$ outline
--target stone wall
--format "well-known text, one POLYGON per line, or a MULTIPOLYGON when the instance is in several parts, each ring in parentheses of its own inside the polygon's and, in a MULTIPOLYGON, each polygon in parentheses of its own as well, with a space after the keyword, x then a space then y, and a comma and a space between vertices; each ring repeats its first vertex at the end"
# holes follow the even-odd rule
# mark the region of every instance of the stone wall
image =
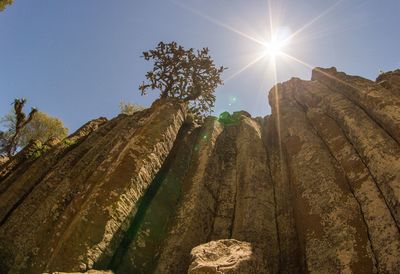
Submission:
MULTIPOLYGON (((257 265, 251 268, 263 273, 396 273, 400 268, 400 88, 398 71, 381 74, 375 82, 329 69, 315 68, 310 81, 294 78, 273 88, 269 94, 272 115, 254 118, 244 111, 207 118, 201 127, 188 123, 186 119, 186 107, 181 101, 159 100, 150 108, 130 116, 121 115, 109 121, 102 119, 90 123, 65 140, 54 144, 34 158, 21 154, 1 165, 0 192, 0 268, 2 273, 36 273, 56 271, 80 271, 112 269, 116 273, 186 273, 193 258, 192 248, 198 255, 203 244, 224 239, 236 239, 251 247, 257 265)), ((226 258, 241 257, 227 254, 226 258)))

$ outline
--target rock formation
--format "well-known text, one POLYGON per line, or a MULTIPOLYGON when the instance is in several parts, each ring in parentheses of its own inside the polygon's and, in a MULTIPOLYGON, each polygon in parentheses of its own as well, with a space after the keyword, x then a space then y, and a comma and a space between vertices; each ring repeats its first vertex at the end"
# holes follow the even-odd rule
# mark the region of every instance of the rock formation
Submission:
POLYGON ((91 121, 65 140, 41 144, 34 142, 12 159, 3 159, 0 165, 0 273, 74 272, 96 270, 111 270, 115 273, 278 273, 398 273, 400 268, 400 79, 399 70, 382 74, 374 81, 329 69, 315 68, 310 81, 294 78, 273 88, 268 95, 273 114, 262 118, 253 118, 245 111, 206 118, 202 126, 195 126, 187 117, 185 103, 171 99, 159 99, 148 109, 129 115, 121 115, 109 121, 103 118, 91 121), (217 267, 231 262, 233 267, 217 267))
POLYGON ((224 240, 212 241, 208 243, 200 245, 192 249, 191 254, 191 263, 189 267, 188 273, 191 274, 216 273, 240 273, 257 274, 263 271, 257 267, 262 266, 262 262, 259 262, 259 258, 255 254, 252 245, 246 242, 242 242, 232 239, 226 239, 224 240))

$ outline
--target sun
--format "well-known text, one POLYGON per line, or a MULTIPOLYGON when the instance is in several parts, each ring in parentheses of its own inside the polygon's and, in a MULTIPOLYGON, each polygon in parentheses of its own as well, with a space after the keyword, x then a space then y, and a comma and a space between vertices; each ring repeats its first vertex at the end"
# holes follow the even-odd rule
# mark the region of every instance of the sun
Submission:
POLYGON ((281 39, 274 37, 272 37, 270 41, 267 41, 263 43, 263 54, 264 56, 268 56, 274 58, 284 53, 283 49, 284 50, 288 46, 290 39, 290 37, 285 39, 281 39))
POLYGON ((255 37, 245 32, 209 16, 209 15, 203 13, 180 2, 173 0, 171 2, 190 12, 191 12, 205 19, 210 22, 215 24, 232 32, 259 45, 256 52, 256 57, 250 61, 223 81, 227 82, 262 60, 271 62, 274 74, 277 74, 277 57, 282 57, 287 60, 289 59, 310 68, 314 67, 305 62, 289 54, 290 50, 289 44, 293 44, 292 41, 308 28, 313 25, 319 20, 331 12, 340 4, 345 0, 338 0, 331 6, 294 31, 293 32, 289 26, 281 25, 275 25, 273 18, 273 13, 270 1, 267 1, 268 5, 268 12, 267 16, 270 22, 264 25, 270 28, 262 35, 256 35, 255 37), (260 39, 260 37, 266 38, 265 35, 269 36, 269 40, 260 39))
POLYGON ((274 39, 270 41, 265 43, 264 48, 264 55, 268 55, 272 57, 276 57, 278 55, 282 53, 283 45, 283 43, 274 39))

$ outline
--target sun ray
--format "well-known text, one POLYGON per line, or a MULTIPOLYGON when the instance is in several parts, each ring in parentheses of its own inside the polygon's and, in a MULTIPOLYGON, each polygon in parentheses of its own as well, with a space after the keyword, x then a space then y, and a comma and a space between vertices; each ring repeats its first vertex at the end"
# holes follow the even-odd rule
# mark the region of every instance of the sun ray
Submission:
MULTIPOLYGON (((248 69, 265 57, 267 55, 269 55, 272 66, 273 86, 272 91, 274 95, 274 101, 273 103, 275 107, 276 117, 275 123, 279 142, 279 149, 281 156, 281 160, 283 159, 283 155, 281 135, 281 117, 279 101, 277 62, 276 57, 279 55, 286 57, 311 69, 315 69, 313 66, 283 51, 283 47, 287 45, 292 39, 314 24, 319 20, 334 10, 338 5, 345 0, 338 0, 331 6, 285 38, 281 39, 276 35, 278 35, 273 16, 272 4, 272 0, 267 0, 269 34, 267 30, 266 36, 264 41, 256 38, 225 23, 220 21, 182 3, 176 0, 168 0, 172 3, 208 21, 260 45, 264 46, 264 52, 251 61, 227 78, 224 82, 228 82, 248 69)), ((322 71, 320 71, 330 77, 337 78, 322 71)))
POLYGON ((207 20, 208 21, 217 25, 233 32, 243 37, 248 39, 261 45, 264 45, 264 42, 247 34, 228 25, 218 20, 207 15, 202 13, 199 11, 174 0, 170 0, 170 2, 180 7, 197 15, 207 20))
POLYGON ((225 83, 231 80, 235 77, 249 68, 261 60, 265 56, 264 54, 260 54, 259 56, 247 64, 239 70, 238 71, 234 73, 226 79, 224 81, 225 83))
POLYGON ((313 66, 308 64, 305 62, 285 52, 281 52, 282 55, 291 59, 309 68, 313 69, 313 66))
POLYGON ((268 39, 272 40, 274 36, 273 18, 272 17, 272 9, 270 0, 267 1, 268 7, 268 12, 270 32, 270 38, 268 39))
POLYGON ((300 37, 297 37, 301 39, 296 39, 296 43, 300 42, 318 40, 316 39, 321 39, 334 36, 335 35, 340 33, 340 34, 345 32, 356 31, 362 28, 367 27, 371 25, 371 22, 363 22, 363 23, 347 25, 345 27, 338 25, 327 27, 318 31, 314 31, 311 33, 306 33, 308 34, 300 37))
MULTIPOLYGON (((284 158, 282 142, 281 133, 281 119, 279 99, 278 92, 277 68, 275 57, 272 58, 273 72, 273 79, 274 81, 273 90, 275 102, 274 103, 276 114, 275 127, 276 125, 276 132, 278 139, 278 145, 279 157, 281 165, 282 166, 284 166, 284 158)), ((283 169, 281 169, 282 174, 283 176, 283 169)))
POLYGON ((314 24, 317 21, 328 14, 336 8, 343 0, 339 0, 334 3, 334 4, 317 16, 308 22, 285 39, 287 41, 291 40, 292 38, 296 36, 307 28, 314 24))
MULTIPOLYGON (((264 108, 265 101, 264 103, 263 98, 265 98, 265 92, 259 92, 255 93, 255 103, 257 107, 257 109, 262 105, 264 108)), ((260 83, 258 87, 258 90, 261 91, 265 91, 265 87, 267 83, 268 80, 267 77, 261 77, 260 83)), ((267 63, 265 61, 264 64, 262 66, 262 74, 260 75, 267 75, 268 71, 269 73, 269 68, 267 63)))
POLYGON ((281 53, 285 56, 311 69, 311 70, 315 70, 324 75, 341 83, 354 89, 362 91, 361 90, 361 89, 357 87, 334 76, 321 70, 316 67, 309 64, 293 56, 286 53, 281 53))

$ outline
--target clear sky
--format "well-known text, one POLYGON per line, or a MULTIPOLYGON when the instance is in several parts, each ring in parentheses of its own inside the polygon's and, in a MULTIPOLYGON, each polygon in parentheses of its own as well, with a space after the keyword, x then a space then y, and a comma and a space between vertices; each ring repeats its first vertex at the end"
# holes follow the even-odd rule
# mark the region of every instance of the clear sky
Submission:
MULTIPOLYGON (((118 103, 122 100, 148 106, 158 95, 142 97, 137 88, 152 65, 140 58, 143 51, 153 48, 160 41, 176 41, 186 47, 200 48, 207 46, 217 65, 229 67, 222 77, 227 82, 216 91, 217 99, 215 113, 245 109, 254 116, 267 115, 270 111, 267 99, 267 93, 275 83, 275 74, 268 54, 242 72, 238 73, 265 50, 257 41, 269 41, 271 20, 274 33, 287 37, 296 33, 284 48, 284 52, 311 66, 331 67, 336 66, 339 70, 373 79, 377 76, 380 70, 387 71, 400 67, 400 0, 269 0, 120 0, 116 1, 102 0, 69 1, 64 0, 15 0, 13 5, 0 13, 0 117, 7 113, 15 97, 27 97, 30 106, 35 106, 51 115, 61 118, 70 130, 74 130, 87 121, 100 116, 112 117, 119 113, 118 103)), ((309 80, 311 73, 311 68, 284 55, 276 56, 277 81, 282 82, 294 76, 309 80)))

